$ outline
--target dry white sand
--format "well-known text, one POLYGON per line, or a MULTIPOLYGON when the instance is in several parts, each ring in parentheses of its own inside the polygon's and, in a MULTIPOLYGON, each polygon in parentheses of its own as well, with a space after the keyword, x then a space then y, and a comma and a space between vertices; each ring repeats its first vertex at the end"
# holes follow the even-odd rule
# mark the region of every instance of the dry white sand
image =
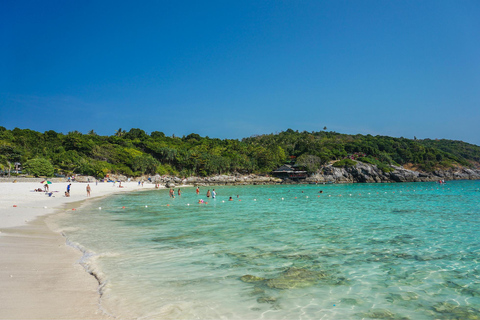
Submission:
POLYGON ((72 183, 70 198, 63 195, 69 183, 53 183, 50 187, 50 191, 56 191, 51 198, 42 192, 32 192, 35 188, 44 187, 39 183, 10 183, 0 183, 0 319, 113 319, 101 311, 99 303, 98 284, 97 280, 83 269, 78 262, 81 256, 80 252, 66 245, 65 240, 59 233, 53 231, 48 226, 46 216, 60 210, 65 210, 66 206, 76 207, 82 201, 116 193, 148 189, 154 189, 154 184, 146 184, 142 187, 135 182, 123 183, 124 188, 113 187, 111 183, 90 183, 91 197, 87 198, 86 188, 87 183, 72 183))

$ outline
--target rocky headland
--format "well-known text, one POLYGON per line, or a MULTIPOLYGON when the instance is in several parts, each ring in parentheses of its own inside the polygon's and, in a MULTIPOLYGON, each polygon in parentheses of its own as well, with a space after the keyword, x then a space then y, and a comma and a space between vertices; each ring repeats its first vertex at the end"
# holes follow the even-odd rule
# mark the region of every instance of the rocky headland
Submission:
POLYGON ((467 168, 454 168, 446 170, 438 170, 431 172, 414 171, 397 166, 390 166, 394 170, 390 172, 384 172, 375 165, 357 162, 355 166, 342 168, 338 168, 331 165, 327 165, 318 172, 305 179, 309 183, 313 182, 328 183, 334 182, 337 183, 379 183, 402 182, 423 182, 443 180, 476 180, 480 179, 480 170, 467 168))
POLYGON ((429 172, 415 171, 396 166, 392 166, 393 171, 389 172, 384 172, 375 165, 357 162, 355 166, 338 168, 330 164, 323 167, 317 173, 309 175, 306 179, 283 179, 268 175, 243 175, 239 174, 233 175, 220 175, 208 177, 190 177, 182 179, 177 177, 167 176, 156 176, 150 177, 152 182, 164 185, 168 187, 185 184, 192 185, 252 185, 275 184, 287 184, 338 183, 383 183, 406 182, 425 182, 443 180, 480 180, 480 169, 460 168, 454 168, 446 170, 437 170, 433 172, 429 172))

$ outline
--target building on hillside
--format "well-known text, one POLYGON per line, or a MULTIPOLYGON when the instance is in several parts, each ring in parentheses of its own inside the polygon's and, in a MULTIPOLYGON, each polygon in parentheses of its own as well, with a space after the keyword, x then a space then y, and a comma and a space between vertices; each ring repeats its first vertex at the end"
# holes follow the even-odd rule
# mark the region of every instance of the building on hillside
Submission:
POLYGON ((294 180, 303 179, 307 178, 307 171, 298 170, 298 169, 291 165, 287 164, 285 164, 273 171, 272 170, 272 175, 279 178, 286 179, 290 179, 294 180))

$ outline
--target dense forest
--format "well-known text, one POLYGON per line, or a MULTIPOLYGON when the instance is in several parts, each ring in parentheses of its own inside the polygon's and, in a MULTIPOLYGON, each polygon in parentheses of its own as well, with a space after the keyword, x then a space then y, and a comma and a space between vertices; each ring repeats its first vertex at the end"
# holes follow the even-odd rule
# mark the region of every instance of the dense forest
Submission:
POLYGON ((49 176, 79 174, 103 177, 109 173, 133 176, 160 174, 169 174, 179 176, 208 176, 217 174, 246 173, 268 173, 284 163, 294 163, 310 172, 314 172, 331 161, 338 160, 334 165, 339 166, 355 165, 353 160, 374 164, 386 171, 391 170, 390 165, 409 165, 423 171, 432 171, 436 169, 446 169, 458 166, 473 167, 480 163, 480 147, 460 141, 444 140, 423 140, 365 135, 350 135, 324 131, 316 132, 300 132, 289 129, 281 133, 254 136, 240 140, 203 137, 194 133, 182 137, 168 136, 158 130, 148 134, 143 130, 134 128, 127 131, 120 129, 110 136, 101 136, 92 131, 86 134, 75 131, 64 134, 50 130, 42 133, 27 129, 17 129, 9 130, 0 126, 0 169, 5 173, 13 170, 18 162, 24 173, 49 176))

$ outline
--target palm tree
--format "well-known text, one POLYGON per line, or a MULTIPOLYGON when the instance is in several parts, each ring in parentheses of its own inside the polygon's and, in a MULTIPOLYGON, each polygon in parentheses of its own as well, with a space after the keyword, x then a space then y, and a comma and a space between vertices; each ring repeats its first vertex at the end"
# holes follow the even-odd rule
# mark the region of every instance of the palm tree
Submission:
POLYGON ((126 131, 122 131, 122 128, 119 128, 115 133, 116 136, 118 137, 122 136, 125 132, 126 131))
POLYGON ((0 156, 0 168, 5 172, 8 167, 8 176, 10 177, 11 168, 11 164, 8 160, 7 158, 2 156, 1 158, 0 156))

